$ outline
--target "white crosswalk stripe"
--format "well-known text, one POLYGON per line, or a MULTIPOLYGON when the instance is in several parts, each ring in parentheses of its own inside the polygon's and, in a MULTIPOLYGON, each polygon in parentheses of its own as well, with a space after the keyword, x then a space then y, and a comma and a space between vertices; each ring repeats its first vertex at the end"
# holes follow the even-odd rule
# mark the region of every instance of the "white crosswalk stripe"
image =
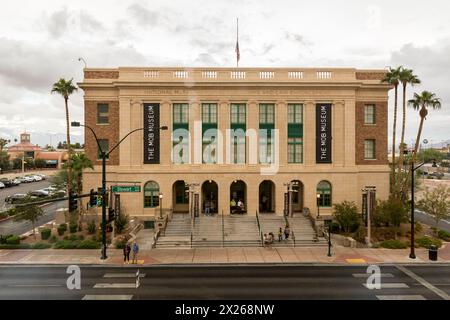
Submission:
MULTIPOLYGON (((369 273, 371 274, 365 273, 355 273, 357 274, 352 274, 353 277, 358 278, 367 278, 373 274, 369 273)), ((381 273, 380 276, 382 278, 393 278, 394 276, 390 273, 381 273)))
MULTIPOLYGON (((380 289, 396 289, 405 288, 409 288, 409 286, 407 284, 403 283, 380 283, 380 289)), ((363 286, 367 288, 369 287, 367 283, 363 283, 363 286)))
POLYGON ((376 297, 380 300, 427 300, 421 295, 377 295, 376 297))
POLYGON ((131 300, 133 296, 134 295, 86 295, 81 299, 84 300, 131 300))

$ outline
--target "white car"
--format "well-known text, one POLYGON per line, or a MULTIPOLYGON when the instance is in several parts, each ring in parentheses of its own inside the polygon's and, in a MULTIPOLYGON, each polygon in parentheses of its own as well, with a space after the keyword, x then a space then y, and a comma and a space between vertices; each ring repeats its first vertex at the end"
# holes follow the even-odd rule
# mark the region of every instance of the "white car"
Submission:
POLYGON ((6 188, 5 187, 5 186, 1 181, 0 183, 0 189, 6 188))
POLYGON ((20 185, 22 181, 16 178, 12 180, 15 186, 16 185, 20 185))
POLYGON ((34 178, 34 181, 42 181, 43 180, 41 176, 37 175, 33 175, 30 177, 34 178))
POLYGON ((23 179, 24 179, 26 183, 34 182, 36 180, 31 177, 29 176, 24 176, 23 179))

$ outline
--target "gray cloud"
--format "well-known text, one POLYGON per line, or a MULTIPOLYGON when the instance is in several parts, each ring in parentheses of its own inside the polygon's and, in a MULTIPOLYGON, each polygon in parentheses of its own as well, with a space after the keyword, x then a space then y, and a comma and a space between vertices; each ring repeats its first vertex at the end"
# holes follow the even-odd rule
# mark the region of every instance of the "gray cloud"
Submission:
POLYGON ((102 23, 94 17, 88 13, 82 10, 79 14, 81 30, 85 32, 94 32, 103 31, 104 27, 102 23))
POLYGON ((160 21, 161 16, 159 12, 150 10, 138 3, 134 3, 136 4, 131 5, 127 8, 127 12, 135 19, 136 19, 137 23, 142 26, 157 26, 160 21))
POLYGON ((60 38, 66 31, 68 26, 68 22, 70 15, 66 7, 52 13, 48 19, 46 23, 47 29, 51 36, 55 38, 60 38))

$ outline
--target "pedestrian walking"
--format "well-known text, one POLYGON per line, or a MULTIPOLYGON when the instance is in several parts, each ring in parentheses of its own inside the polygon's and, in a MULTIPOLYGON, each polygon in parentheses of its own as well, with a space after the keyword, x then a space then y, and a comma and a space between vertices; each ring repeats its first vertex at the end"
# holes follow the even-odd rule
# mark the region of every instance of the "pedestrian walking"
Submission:
POLYGON ((283 237, 283 232, 282 227, 279 228, 278 237, 278 241, 281 242, 283 237))
POLYGON ((129 259, 131 250, 131 248, 129 244, 126 244, 123 249, 124 258, 124 262, 125 264, 129 263, 129 259))
POLYGON ((284 230, 285 240, 288 240, 290 233, 290 229, 288 225, 286 225, 284 230))
POLYGON ((133 249, 132 247, 133 253, 133 258, 132 262, 133 264, 137 264, 137 260, 139 249, 139 247, 137 243, 135 241, 133 244, 133 249))

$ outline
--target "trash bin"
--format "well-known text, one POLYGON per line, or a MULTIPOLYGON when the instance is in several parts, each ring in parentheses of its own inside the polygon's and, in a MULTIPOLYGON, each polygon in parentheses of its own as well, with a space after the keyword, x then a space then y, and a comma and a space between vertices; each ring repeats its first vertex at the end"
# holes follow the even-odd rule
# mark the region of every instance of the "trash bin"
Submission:
POLYGON ((430 245, 429 250, 429 260, 433 261, 437 261, 438 251, 437 246, 435 245, 430 245))

